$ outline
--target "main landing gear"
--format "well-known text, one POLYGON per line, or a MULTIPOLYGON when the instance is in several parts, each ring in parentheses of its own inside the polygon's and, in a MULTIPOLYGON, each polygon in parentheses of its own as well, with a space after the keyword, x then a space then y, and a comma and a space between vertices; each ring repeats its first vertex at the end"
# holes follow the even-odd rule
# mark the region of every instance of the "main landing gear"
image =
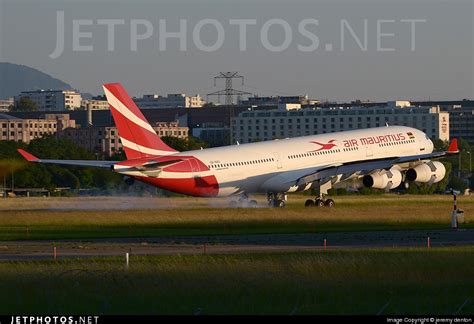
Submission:
POLYGON ((268 193, 267 196, 268 205, 271 207, 281 208, 285 208, 286 206, 287 197, 286 193, 268 193))
POLYGON ((258 204, 256 200, 249 200, 249 198, 246 194, 242 194, 238 200, 237 201, 233 200, 230 202, 229 207, 234 208, 257 208, 258 204))
POLYGON ((314 199, 315 200, 311 199, 306 200, 305 205, 305 207, 330 207, 330 208, 335 206, 335 204, 334 200, 330 199, 324 199, 322 195, 321 196, 314 199))
POLYGON ((314 199, 310 199, 306 200, 305 205, 305 207, 327 207, 331 208, 335 206, 335 204, 334 200, 330 199, 324 199, 324 195, 327 195, 328 190, 332 188, 333 181, 331 179, 327 179, 323 181, 320 181, 319 190, 319 196, 314 199))

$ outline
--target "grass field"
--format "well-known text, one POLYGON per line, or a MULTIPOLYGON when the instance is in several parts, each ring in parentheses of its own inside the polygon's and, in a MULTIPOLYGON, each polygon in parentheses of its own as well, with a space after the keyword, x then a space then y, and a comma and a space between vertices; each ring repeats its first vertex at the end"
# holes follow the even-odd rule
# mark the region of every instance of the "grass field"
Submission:
POLYGON ((217 314, 419 314, 465 315, 474 313, 474 247, 460 248, 347 250, 299 253, 270 253, 262 254, 167 256, 145 257, 131 256, 130 268, 126 269, 123 258, 92 259, 53 261, 0 262, 0 314, 217 314))
MULTIPOLYGON (((196 198, 133 198, 125 197, 103 198, 42 198, 4 199, 0 200, 0 240, 47 239, 118 237, 137 237, 271 233, 298 233, 328 231, 351 231, 429 229, 449 228, 452 205, 452 197, 448 195, 404 196, 397 195, 383 195, 379 196, 355 196, 335 197, 337 206, 333 209, 323 208, 315 208, 307 209, 303 207, 305 196, 292 196, 286 209, 261 208, 251 209, 246 208, 226 209, 228 200, 196 198)), ((470 228, 474 227, 474 197, 458 197, 458 206, 464 210, 466 223, 461 227, 470 228)), ((261 205, 266 204, 261 196, 259 200, 261 205)))

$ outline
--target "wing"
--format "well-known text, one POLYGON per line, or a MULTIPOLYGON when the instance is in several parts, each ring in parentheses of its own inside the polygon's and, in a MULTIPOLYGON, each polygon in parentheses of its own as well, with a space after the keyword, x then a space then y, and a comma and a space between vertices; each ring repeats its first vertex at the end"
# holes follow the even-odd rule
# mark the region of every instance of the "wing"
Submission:
POLYGON ((335 165, 324 166, 315 170, 314 172, 304 175, 296 179, 295 184, 297 186, 305 186, 316 181, 321 181, 333 178, 331 177, 341 176, 338 181, 343 181, 351 177, 355 174, 362 175, 367 174, 375 170, 379 170, 383 169, 387 170, 396 165, 413 162, 419 162, 427 160, 437 159, 452 155, 458 154, 457 140, 453 139, 447 151, 441 152, 434 152, 426 154, 408 156, 384 158, 384 159, 371 160, 357 161, 335 165))
POLYGON ((105 168, 110 168, 119 161, 107 161, 85 160, 61 160, 45 159, 41 159, 21 149, 16 150, 28 161, 31 162, 51 164, 67 165, 76 166, 92 167, 105 168))

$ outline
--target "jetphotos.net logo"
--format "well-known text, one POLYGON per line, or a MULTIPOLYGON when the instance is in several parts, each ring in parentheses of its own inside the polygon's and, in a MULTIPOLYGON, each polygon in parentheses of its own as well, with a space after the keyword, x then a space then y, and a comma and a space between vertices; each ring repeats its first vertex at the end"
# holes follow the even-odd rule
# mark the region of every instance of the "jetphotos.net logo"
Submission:
MULTIPOLYGON (((416 51, 417 30, 425 25, 427 19, 410 17, 393 19, 341 19, 331 22, 331 28, 325 26, 319 19, 310 17, 296 21, 289 21, 279 18, 273 18, 262 20, 252 18, 220 20, 209 18, 193 21, 186 19, 158 19, 154 20, 114 18, 100 19, 86 19, 66 15, 65 11, 56 11, 56 44, 49 57, 56 60, 67 51, 80 52, 92 52, 96 50, 116 51, 120 42, 125 42, 129 52, 138 52, 151 47, 157 52, 172 51, 185 52, 191 50, 201 51, 206 53, 220 51, 226 44, 238 44, 238 51, 243 52, 256 47, 272 53, 277 53, 292 49, 304 53, 345 51, 349 46, 361 52, 374 51, 379 52, 416 51)), ((125 46, 120 44, 121 52, 125 46)))
POLYGON ((99 316, 12 316, 10 324, 99 324, 99 316))

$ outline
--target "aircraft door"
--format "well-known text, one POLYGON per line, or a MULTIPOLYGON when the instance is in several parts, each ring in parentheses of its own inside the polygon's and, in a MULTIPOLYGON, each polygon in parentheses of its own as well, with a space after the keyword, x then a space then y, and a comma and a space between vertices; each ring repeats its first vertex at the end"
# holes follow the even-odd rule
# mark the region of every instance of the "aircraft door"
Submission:
POLYGON ((366 146, 366 157, 372 157, 373 155, 372 147, 370 146, 366 146))
MULTIPOLYGON (((427 142, 424 138, 421 138, 421 136, 417 136, 417 140, 420 152, 421 152, 425 151, 427 142)), ((428 140, 429 138, 425 135, 428 140)))
POLYGON ((280 155, 278 152, 274 152, 273 154, 276 162, 277 162, 277 168, 280 169, 282 168, 282 164, 281 160, 280 155))

